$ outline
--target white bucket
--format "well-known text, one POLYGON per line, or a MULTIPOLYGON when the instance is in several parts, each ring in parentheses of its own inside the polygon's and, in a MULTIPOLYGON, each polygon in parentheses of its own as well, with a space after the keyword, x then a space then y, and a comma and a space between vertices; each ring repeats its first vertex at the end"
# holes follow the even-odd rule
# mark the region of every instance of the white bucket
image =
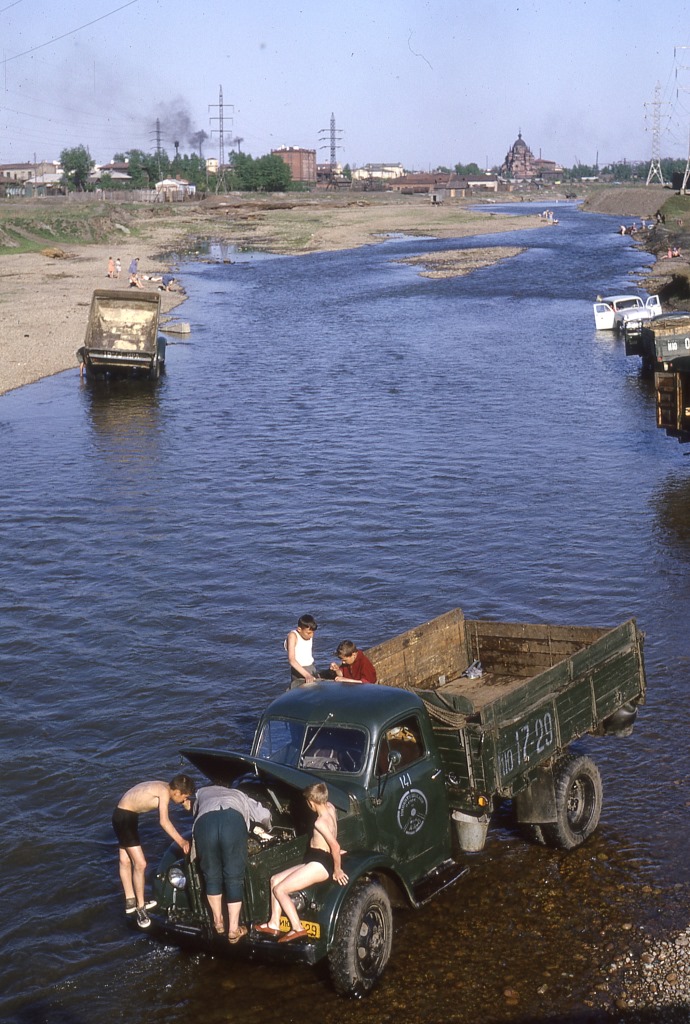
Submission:
POLYGON ((458 842, 463 852, 478 852, 483 849, 490 821, 490 815, 484 815, 477 817, 456 810, 452 812, 452 817, 458 842))

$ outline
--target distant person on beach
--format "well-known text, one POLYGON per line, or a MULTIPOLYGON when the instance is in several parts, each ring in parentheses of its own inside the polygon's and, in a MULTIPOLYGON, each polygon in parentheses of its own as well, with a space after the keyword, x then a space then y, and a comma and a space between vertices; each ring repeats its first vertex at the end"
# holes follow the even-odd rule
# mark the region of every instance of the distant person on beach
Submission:
POLYGON ((184 805, 189 811, 195 794, 195 785, 189 777, 179 773, 168 783, 160 781, 147 781, 134 786, 124 794, 113 813, 112 824, 119 844, 119 872, 125 896, 125 914, 136 914, 137 925, 147 929, 151 923, 147 910, 155 906, 155 901, 146 902, 144 893, 146 861, 139 836, 138 821, 140 814, 157 810, 162 828, 181 849, 186 856, 191 845, 178 832, 170 820, 168 812, 168 804, 184 805))
POLYGON ((257 933, 277 938, 280 944, 307 938, 309 934, 303 927, 291 894, 321 882, 333 880, 342 885, 347 885, 348 877, 342 869, 341 858, 346 851, 342 850, 337 839, 337 817, 335 807, 329 802, 328 786, 323 782, 317 782, 307 787, 303 794, 311 811, 316 814, 313 831, 301 865, 285 869, 271 877, 271 912, 268 922, 254 926, 257 933), (286 934, 280 935, 280 910, 288 917, 290 929, 286 934))
POLYGON ((139 278, 138 266, 139 262, 139 258, 134 258, 130 263, 128 272, 129 274, 129 286, 133 287, 144 288, 139 278))
POLYGON ((114 260, 111 255, 108 259, 108 266, 107 277, 111 279, 114 278, 115 272, 115 265, 114 260))
POLYGON ((119 279, 121 272, 121 261, 119 257, 115 260, 115 279, 119 279))
POLYGON ((168 273, 162 275, 162 283, 161 290, 170 291, 172 286, 175 282, 174 276, 168 273))
POLYGON ((300 617, 296 628, 290 631, 285 639, 284 644, 291 670, 291 678, 290 689, 298 686, 316 681, 319 677, 314 661, 312 646, 313 638, 318 626, 313 616, 308 614, 300 617))
POLYGON ((377 678, 376 670, 370 659, 351 641, 347 640, 340 643, 335 651, 342 664, 332 662, 330 668, 335 674, 335 681, 340 681, 376 684, 377 678))

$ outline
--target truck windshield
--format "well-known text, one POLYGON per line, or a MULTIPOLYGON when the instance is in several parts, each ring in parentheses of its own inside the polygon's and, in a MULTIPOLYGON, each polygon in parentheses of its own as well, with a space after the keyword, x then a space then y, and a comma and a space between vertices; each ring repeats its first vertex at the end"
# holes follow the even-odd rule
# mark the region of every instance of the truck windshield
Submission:
POLYGON ((366 758, 368 738, 364 730, 345 726, 304 725, 306 723, 280 719, 269 719, 263 724, 256 752, 257 756, 285 765, 302 769, 356 774, 362 771, 366 758))

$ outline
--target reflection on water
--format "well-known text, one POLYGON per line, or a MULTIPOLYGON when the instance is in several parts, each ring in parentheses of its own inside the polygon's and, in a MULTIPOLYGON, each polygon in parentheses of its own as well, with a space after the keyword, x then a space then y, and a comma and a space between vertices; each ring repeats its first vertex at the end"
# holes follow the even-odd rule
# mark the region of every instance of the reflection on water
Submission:
MULTIPOLYGON (((683 552, 678 551, 678 546, 690 555, 690 475, 674 475, 665 480, 659 492, 653 495, 652 501, 656 517, 656 526, 661 540, 681 557, 683 552)), ((681 563, 684 572, 688 568, 686 558, 682 558, 681 563)))
MULTIPOLYGON (((4 1019, 157 1022, 298 1020, 313 1011, 342 1021, 517 1020, 581 1006, 613 948, 629 940, 622 927, 686 925, 688 875, 686 794, 690 765, 684 715, 690 647, 684 612, 689 604, 688 496, 682 454, 655 426, 653 395, 621 343, 601 341, 592 328, 593 296, 629 288, 631 274, 646 258, 615 233, 617 222, 559 206, 559 227, 492 239, 527 247, 521 257, 459 279, 426 280, 397 259, 477 241, 397 238, 361 250, 287 259, 233 256, 183 265, 191 343, 169 348, 166 377, 157 384, 87 386, 69 372, 0 399, 0 699, 3 784, 11 802, 11 825, 0 833, 6 891, 2 921, 4 1019), (601 829, 583 849, 568 856, 528 845, 502 813, 467 880, 418 913, 397 915, 393 961, 381 987, 365 1005, 338 1001, 318 971, 228 965, 163 949, 128 931, 122 916, 110 815, 120 794, 138 779, 173 776, 183 746, 248 747, 258 711, 287 685, 282 637, 307 610, 318 618, 317 657, 326 662, 345 636, 366 647, 459 604, 471 617, 609 626, 635 614, 646 633, 649 697, 632 738, 585 742, 602 771, 605 795, 601 829), (519 1006, 506 1005, 504 989, 519 989, 519 1006)), ((152 864, 167 842, 152 819, 141 834, 152 864)))

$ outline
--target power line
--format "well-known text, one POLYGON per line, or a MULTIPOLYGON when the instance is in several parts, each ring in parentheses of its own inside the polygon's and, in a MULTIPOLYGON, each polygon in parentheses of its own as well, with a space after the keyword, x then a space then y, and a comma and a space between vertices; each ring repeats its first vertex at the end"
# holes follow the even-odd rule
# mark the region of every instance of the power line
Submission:
POLYGON ((108 13, 85 24, 47 41, 21 53, 3 59, 2 63, 6 65, 9 62, 20 58, 52 44, 78 32, 99 22, 138 2, 138 0, 129 0, 129 2, 108 13))

